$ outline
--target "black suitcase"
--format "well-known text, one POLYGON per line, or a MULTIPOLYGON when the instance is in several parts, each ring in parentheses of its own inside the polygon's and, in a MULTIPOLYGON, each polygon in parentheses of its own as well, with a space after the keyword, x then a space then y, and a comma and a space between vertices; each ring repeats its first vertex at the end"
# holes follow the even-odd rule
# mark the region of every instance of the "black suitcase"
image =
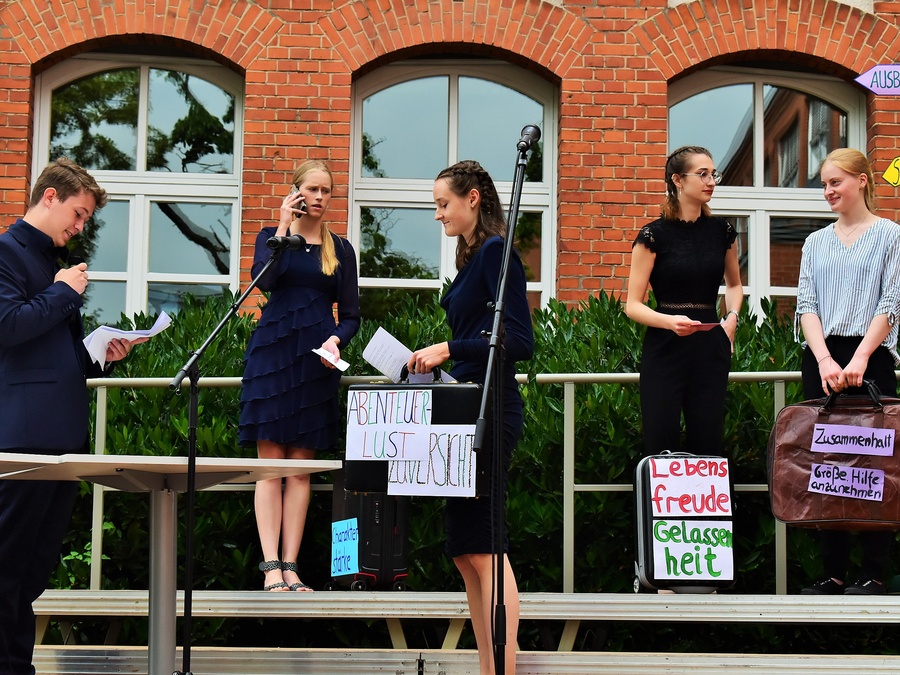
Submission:
POLYGON ((334 577, 327 586, 327 590, 335 590, 339 585, 355 590, 406 590, 408 567, 409 497, 390 496, 382 492, 354 492, 344 490, 344 475, 342 470, 334 473, 332 523, 356 518, 358 533, 358 572, 334 577))
POLYGON ((641 588, 673 591, 679 593, 708 593, 733 585, 734 571, 730 467, 727 458, 668 452, 643 458, 636 467, 634 489, 636 508, 636 550, 634 591, 639 592, 641 588))

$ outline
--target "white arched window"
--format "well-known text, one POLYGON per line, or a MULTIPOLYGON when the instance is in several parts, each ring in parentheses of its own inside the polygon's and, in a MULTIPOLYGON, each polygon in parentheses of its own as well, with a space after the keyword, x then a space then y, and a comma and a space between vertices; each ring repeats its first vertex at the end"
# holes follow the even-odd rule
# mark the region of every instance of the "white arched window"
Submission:
POLYGON ((445 279, 455 277, 455 240, 444 236, 442 227, 434 219, 432 189, 435 176, 444 168, 462 159, 478 160, 492 176, 504 205, 508 209, 517 157, 516 145, 524 125, 537 124, 543 137, 529 156, 520 203, 516 242, 527 268, 529 296, 534 307, 546 302, 554 293, 555 265, 555 190, 557 93, 554 87, 534 74, 502 62, 475 60, 435 60, 390 64, 360 79, 355 88, 350 187, 350 237, 356 242, 360 257, 361 306, 364 314, 377 317, 389 308, 400 295, 412 293, 429 294, 441 289, 445 279))
POLYGON ((85 314, 102 323, 115 322, 122 313, 177 311, 184 293, 202 296, 221 294, 225 288, 237 289, 239 271, 241 142, 243 87, 241 78, 225 68, 205 61, 93 54, 67 60, 37 77, 36 124, 34 176, 55 157, 67 156, 87 168, 109 194, 109 204, 97 213, 80 238, 81 256, 88 262, 91 280, 87 293, 85 314))
POLYGON ((802 244, 808 234, 832 222, 835 218, 824 199, 818 170, 826 154, 837 147, 852 147, 865 151, 865 96, 851 85, 835 78, 800 72, 775 71, 735 67, 717 67, 692 75, 669 86, 669 150, 685 145, 700 145, 709 149, 723 178, 710 205, 715 214, 729 218, 738 229, 742 281, 752 309, 759 314, 762 297, 776 300, 779 312, 791 313, 795 304, 802 244))

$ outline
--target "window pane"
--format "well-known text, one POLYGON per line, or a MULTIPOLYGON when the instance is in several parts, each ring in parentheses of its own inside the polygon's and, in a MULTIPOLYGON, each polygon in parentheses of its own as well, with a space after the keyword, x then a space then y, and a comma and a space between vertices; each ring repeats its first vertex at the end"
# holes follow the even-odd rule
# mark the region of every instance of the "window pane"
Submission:
POLYGON ((764 86, 765 186, 790 187, 820 187, 819 169, 825 156, 833 149, 847 146, 847 116, 842 111, 815 97, 796 90, 774 86, 764 86))
POLYGON ((126 282, 100 281, 90 281, 83 296, 85 303, 81 311, 89 325, 109 325, 117 323, 125 310, 126 282))
POLYGON ((717 167, 723 175, 723 185, 736 186, 751 186, 753 177, 752 134, 753 84, 741 84, 712 89, 693 96, 671 107, 669 111, 669 151, 687 145, 699 145, 710 150, 717 167))
POLYGON ((541 214, 537 212, 520 212, 515 233, 515 245, 525 267, 527 281, 541 281, 541 214))
POLYGON ((366 177, 433 179, 448 163, 449 104, 448 77, 440 76, 419 79, 394 85, 365 99, 362 108, 362 175, 366 177))
POLYGON ((89 170, 136 170, 139 69, 120 69, 96 74, 74 81, 55 90, 52 96, 50 134, 50 160, 64 155, 89 170))
POLYGON ((158 282, 148 284, 148 313, 157 313, 164 311, 168 314, 173 315, 177 313, 183 305, 185 295, 191 295, 197 298, 206 298, 224 295, 227 286, 214 285, 182 284, 158 282))
POLYGON ((232 208, 231 204, 208 204, 165 202, 153 202, 150 211, 150 240, 149 271, 159 273, 202 274, 228 274, 230 267, 230 255, 232 208))
POLYGON ((728 221, 734 226, 738 234, 736 241, 738 244, 738 258, 740 269, 740 275, 742 286, 749 286, 749 277, 748 273, 749 265, 749 244, 748 240, 749 232, 749 217, 727 217, 728 221))
POLYGON ((807 236, 813 232, 829 224, 832 220, 798 216, 796 217, 771 217, 770 222, 770 285, 778 286, 797 287, 799 280, 799 271, 802 247, 807 236))
POLYGON ((444 235, 442 226, 433 219, 434 212, 430 209, 386 208, 361 207, 360 275, 366 277, 412 279, 437 279, 440 263, 441 239, 444 235))
MULTIPOLYGON (((488 172, 495 181, 512 181, 516 167, 517 153, 517 143, 521 137, 521 130, 527 125, 532 124, 542 127, 543 109, 540 103, 510 88, 487 80, 467 77, 459 77, 459 98, 458 159, 476 159, 488 172)), ((542 138, 532 149, 526 169, 526 180, 533 181, 542 181, 542 138)))
POLYGON ((109 272, 126 272, 129 229, 129 203, 124 201, 109 201, 106 206, 95 214, 79 238, 89 270, 109 272))
POLYGON ((147 170, 171 172, 233 174, 235 99, 229 93, 201 78, 178 71, 150 69, 148 126, 147 170))

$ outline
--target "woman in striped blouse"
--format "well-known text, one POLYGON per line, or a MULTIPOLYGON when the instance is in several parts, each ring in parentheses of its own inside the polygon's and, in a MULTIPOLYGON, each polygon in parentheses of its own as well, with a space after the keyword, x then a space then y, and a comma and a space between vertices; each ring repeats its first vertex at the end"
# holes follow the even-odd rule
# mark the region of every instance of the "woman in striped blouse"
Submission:
MULTIPOLYGON (((809 235, 803 245, 796 312, 796 330, 802 329, 805 345, 802 362, 802 378, 805 399, 815 398, 832 392, 862 393, 862 378, 873 380, 885 396, 897 396, 897 385, 894 369, 900 358, 897 353, 898 317, 900 310, 900 225, 872 213, 875 196, 872 169, 865 155, 854 149, 838 149, 830 153, 823 162, 821 176, 825 199, 838 217, 834 223, 809 235)), ((849 594, 862 595, 887 593, 884 583, 893 532, 859 532, 863 555, 859 581, 846 587, 844 581, 849 562, 851 532, 822 530, 820 534, 820 548, 825 574, 823 579, 802 590, 802 594, 819 595, 849 594)))

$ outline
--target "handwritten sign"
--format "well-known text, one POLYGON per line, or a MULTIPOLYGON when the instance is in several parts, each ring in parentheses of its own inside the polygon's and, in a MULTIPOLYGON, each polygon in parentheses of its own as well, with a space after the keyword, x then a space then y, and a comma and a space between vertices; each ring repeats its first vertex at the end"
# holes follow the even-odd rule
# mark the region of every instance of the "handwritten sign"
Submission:
POLYGON ((814 424, 813 438, 810 450, 813 452, 826 453, 842 453, 862 455, 887 456, 892 456, 894 451, 895 431, 891 429, 872 428, 848 425, 814 424))
POLYGON ((885 480, 885 474, 883 470, 871 468, 862 468, 812 463, 808 491, 816 493, 854 499, 862 499, 872 501, 883 501, 885 480))
POLYGON ((666 516, 688 517, 693 516, 728 516, 732 514, 728 460, 723 458, 705 458, 686 456, 680 456, 672 458, 649 458, 649 471, 652 511, 653 517, 666 516))
POLYGON ((426 458, 412 461, 389 461, 388 486, 388 495, 409 495, 474 497, 476 489, 476 454, 474 450, 474 424, 467 432, 454 434, 442 433, 431 433, 428 438, 428 453, 426 458))
POLYGON ((734 578, 732 522, 726 521, 691 520, 661 520, 653 521, 653 536, 654 576, 659 579, 730 581, 734 578))
POLYGON ((331 576, 335 577, 350 574, 356 574, 359 570, 358 558, 359 548, 359 538, 357 517, 332 523, 332 553, 331 576))
POLYGON ((351 389, 348 396, 346 460, 394 460, 403 461, 414 460, 431 461, 436 446, 458 444, 467 436, 474 434, 474 424, 454 424, 432 425, 433 392, 426 388, 401 388, 397 389, 351 389))
POLYGON ((900 65, 896 64, 877 64, 854 79, 854 80, 877 95, 900 95, 900 65))

